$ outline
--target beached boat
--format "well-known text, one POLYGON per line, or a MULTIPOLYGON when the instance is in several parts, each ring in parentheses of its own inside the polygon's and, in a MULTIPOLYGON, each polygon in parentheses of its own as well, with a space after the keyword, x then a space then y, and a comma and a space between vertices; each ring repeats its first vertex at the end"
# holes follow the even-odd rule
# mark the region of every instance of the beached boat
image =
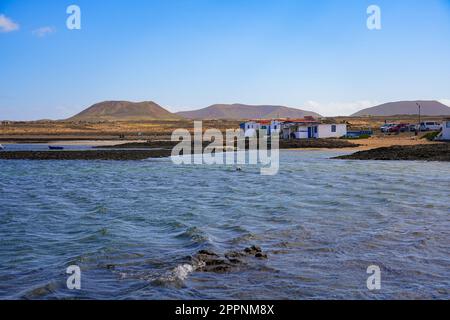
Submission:
POLYGON ((58 146, 49 146, 49 149, 52 150, 64 150, 64 147, 58 146))

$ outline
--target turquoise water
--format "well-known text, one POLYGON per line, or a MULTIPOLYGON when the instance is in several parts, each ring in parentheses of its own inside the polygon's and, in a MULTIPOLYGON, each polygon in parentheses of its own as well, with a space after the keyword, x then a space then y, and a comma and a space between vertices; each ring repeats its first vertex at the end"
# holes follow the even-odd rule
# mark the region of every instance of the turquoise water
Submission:
POLYGON ((258 167, 245 167, 239 172, 228 166, 176 166, 168 159, 149 160, 137 162, 33 161, 0 161, 0 299, 72 299, 337 299, 450 299, 450 164, 418 162, 368 162, 329 160, 338 153, 310 151, 282 151, 280 173, 275 176, 260 176, 258 167), (206 273, 195 269, 191 257, 200 250, 208 249, 220 254, 230 250, 240 250, 251 245, 259 245, 268 255, 268 259, 248 259, 245 264, 226 273, 206 273), (73 291, 66 289, 66 268, 70 265, 79 265, 82 271, 81 290, 73 291), (366 286, 368 265, 377 265, 381 267, 382 287, 378 292, 370 292, 366 286))

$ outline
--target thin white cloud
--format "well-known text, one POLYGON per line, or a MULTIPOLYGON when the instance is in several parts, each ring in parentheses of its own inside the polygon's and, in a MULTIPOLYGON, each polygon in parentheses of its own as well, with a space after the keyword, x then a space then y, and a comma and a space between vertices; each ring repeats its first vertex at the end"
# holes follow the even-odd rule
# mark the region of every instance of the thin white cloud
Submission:
POLYGON ((328 102, 324 103, 315 101, 307 101, 304 105, 305 109, 307 109, 316 112, 325 116, 348 116, 353 114, 361 110, 379 105, 381 103, 377 101, 363 100, 358 101, 348 102, 328 102))
POLYGON ((44 37, 55 32, 56 31, 55 28, 48 26, 44 26, 32 31, 32 34, 38 37, 44 37))
POLYGON ((437 101, 439 101, 439 102, 450 107, 450 99, 441 99, 437 101))
POLYGON ((15 31, 19 29, 19 25, 3 14, 0 14, 0 32, 5 33, 15 31))

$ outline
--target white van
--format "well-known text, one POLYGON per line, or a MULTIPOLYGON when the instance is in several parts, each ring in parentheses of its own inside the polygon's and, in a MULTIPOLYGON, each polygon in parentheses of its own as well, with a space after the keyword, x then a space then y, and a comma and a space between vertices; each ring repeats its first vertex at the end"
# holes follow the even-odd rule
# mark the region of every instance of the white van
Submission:
POLYGON ((421 122, 420 127, 420 131, 439 131, 442 127, 440 123, 439 122, 429 121, 427 122, 421 122))

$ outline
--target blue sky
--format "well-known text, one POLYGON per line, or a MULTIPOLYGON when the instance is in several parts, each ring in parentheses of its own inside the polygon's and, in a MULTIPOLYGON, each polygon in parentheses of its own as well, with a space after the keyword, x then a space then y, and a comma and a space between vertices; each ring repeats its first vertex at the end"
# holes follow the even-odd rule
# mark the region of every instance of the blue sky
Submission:
POLYGON ((309 109, 325 115, 346 115, 374 104, 397 100, 430 99, 441 100, 450 104, 450 0, 320 0, 316 1, 304 0, 78 0, 0 0, 0 119, 27 120, 48 118, 57 119, 68 117, 97 102, 105 100, 152 100, 173 111, 203 108, 214 103, 277 104, 309 109), (76 3, 81 9, 81 30, 67 30, 66 25, 66 7, 76 3), (366 26, 367 6, 375 4, 381 8, 382 30, 369 30, 366 26))

